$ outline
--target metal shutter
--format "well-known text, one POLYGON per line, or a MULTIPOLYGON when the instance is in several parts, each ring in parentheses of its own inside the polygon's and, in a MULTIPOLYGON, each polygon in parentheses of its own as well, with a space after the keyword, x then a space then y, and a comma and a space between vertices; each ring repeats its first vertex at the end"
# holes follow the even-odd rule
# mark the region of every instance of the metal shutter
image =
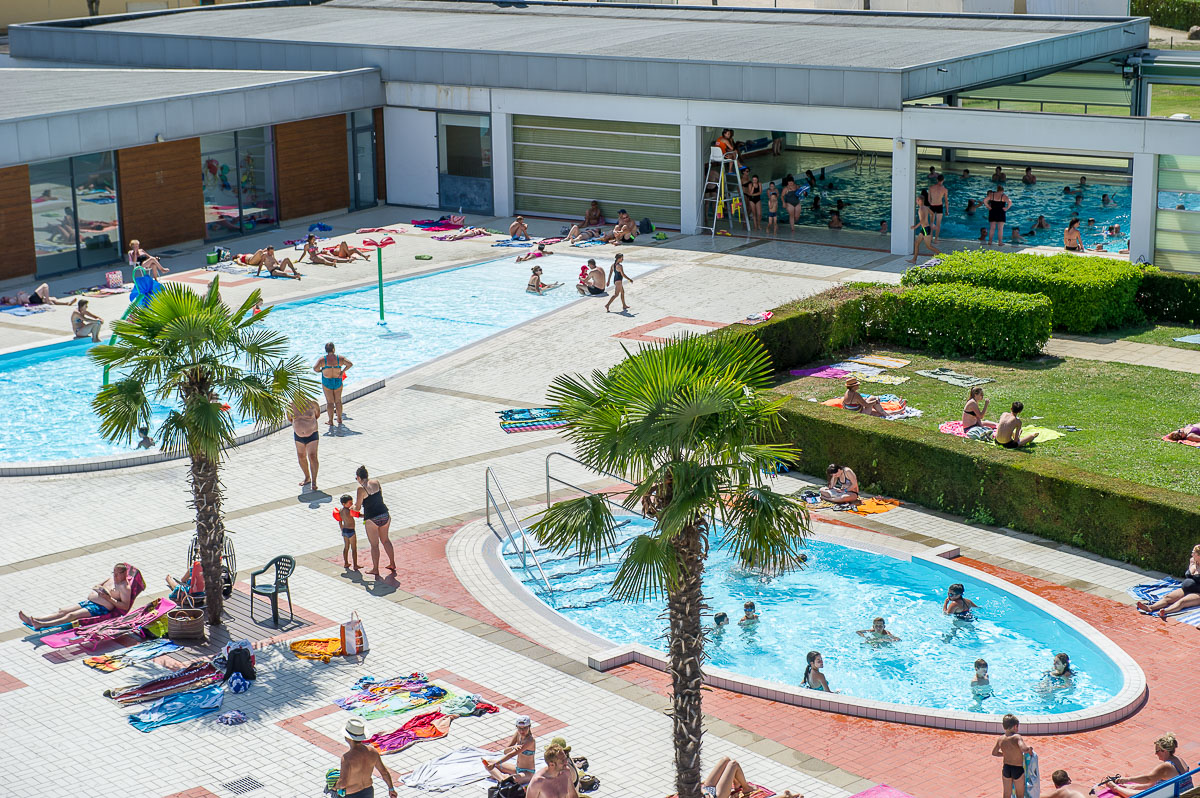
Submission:
POLYGON ((656 224, 675 226, 680 224, 680 152, 679 127, 675 125, 514 115, 512 121, 514 196, 516 213, 581 219, 591 199, 599 201, 607 219, 615 219, 618 209, 625 208, 634 219, 648 217, 656 224))
POLYGON ((1190 157, 1161 155, 1159 159, 1154 265, 1165 270, 1200 272, 1200 157, 1190 157), (1177 204, 1185 204, 1186 210, 1175 210, 1177 204))

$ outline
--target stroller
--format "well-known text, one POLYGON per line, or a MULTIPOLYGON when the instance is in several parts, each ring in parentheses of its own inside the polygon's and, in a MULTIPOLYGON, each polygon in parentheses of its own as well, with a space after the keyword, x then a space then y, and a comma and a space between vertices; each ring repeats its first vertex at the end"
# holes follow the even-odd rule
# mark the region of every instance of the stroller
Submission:
MULTIPOLYGON (((235 549, 231 537, 231 530, 226 529, 225 533, 221 558, 221 570, 222 592, 223 597, 227 599, 232 595, 233 589, 237 574, 235 549)), ((189 549, 187 563, 188 570, 200 559, 198 534, 193 536, 189 549)))

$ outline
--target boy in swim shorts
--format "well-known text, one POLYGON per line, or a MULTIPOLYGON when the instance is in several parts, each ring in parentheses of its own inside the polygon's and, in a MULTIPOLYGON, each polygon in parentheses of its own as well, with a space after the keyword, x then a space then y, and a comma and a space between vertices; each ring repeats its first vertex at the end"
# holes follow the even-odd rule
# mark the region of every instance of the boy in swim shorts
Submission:
POLYGON ((1024 756, 1034 750, 1023 739, 1019 733, 1019 721, 1013 714, 1006 714, 1002 720, 1003 734, 997 740, 993 748, 992 755, 1003 759, 1002 774, 1002 787, 1004 796, 1011 796, 1015 787, 1016 798, 1025 798, 1025 777, 1024 756))
POLYGON ((339 501, 341 506, 337 513, 337 518, 344 543, 343 552, 344 566, 347 570, 351 570, 350 557, 351 551, 353 555, 353 570, 360 570, 357 558, 357 541, 354 517, 352 509, 353 505, 353 499, 349 494, 340 496, 339 501))

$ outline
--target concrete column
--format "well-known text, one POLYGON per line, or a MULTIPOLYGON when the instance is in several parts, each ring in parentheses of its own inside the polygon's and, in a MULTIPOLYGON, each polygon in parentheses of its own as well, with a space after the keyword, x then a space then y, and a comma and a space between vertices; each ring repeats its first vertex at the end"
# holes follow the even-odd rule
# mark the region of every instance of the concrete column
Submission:
POLYGON ((1132 190, 1129 253, 1130 262, 1135 262, 1140 258, 1153 263, 1156 221, 1157 199, 1158 156, 1154 154, 1134 153, 1133 159, 1132 190))
POLYGON ((894 137, 892 153, 892 209, 890 226, 891 230, 891 253, 896 255, 905 254, 911 255, 913 247, 913 231, 910 229, 914 221, 916 186, 917 143, 913 140, 894 137))
POLYGON ((511 114, 492 111, 491 117, 492 163, 494 203, 494 216, 505 217, 513 215, 513 180, 512 157, 511 114))
POLYGON ((699 207, 704 185, 701 158, 701 127, 694 125, 680 125, 680 171, 681 231, 685 234, 695 234, 700 224, 699 207))

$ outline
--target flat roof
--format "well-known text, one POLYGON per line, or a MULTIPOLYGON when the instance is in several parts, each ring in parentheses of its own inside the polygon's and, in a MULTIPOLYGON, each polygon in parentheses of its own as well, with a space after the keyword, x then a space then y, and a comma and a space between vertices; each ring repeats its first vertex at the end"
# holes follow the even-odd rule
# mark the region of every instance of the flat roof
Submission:
POLYGON ((864 107, 899 108, 904 101, 1053 70, 1147 45, 1149 24, 1147 19, 749 9, 534 2, 509 5, 459 0, 338 0, 318 6, 207 8, 152 15, 87 26, 14 26, 11 33, 14 54, 165 66, 212 66, 222 61, 266 69, 322 69, 378 65, 385 80, 497 88, 519 88, 685 98, 864 107))

